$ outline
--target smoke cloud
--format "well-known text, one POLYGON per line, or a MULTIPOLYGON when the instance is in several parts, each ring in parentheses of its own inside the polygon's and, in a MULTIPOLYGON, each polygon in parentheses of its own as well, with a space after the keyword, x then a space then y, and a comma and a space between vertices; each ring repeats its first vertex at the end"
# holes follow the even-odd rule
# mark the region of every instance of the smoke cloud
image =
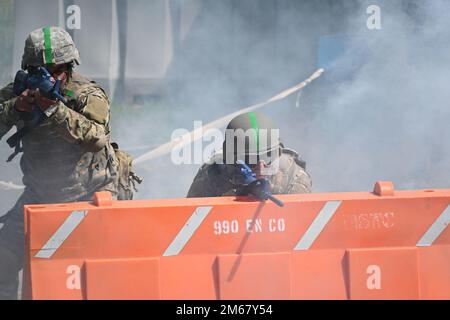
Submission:
MULTIPOLYGON (((164 89, 160 95, 153 95, 151 100, 120 103, 115 100, 112 110, 112 135, 122 149, 129 151, 136 157, 170 140, 172 132, 179 128, 194 130, 194 121, 208 122, 252 104, 263 101, 277 93, 303 80, 319 67, 326 68, 322 77, 303 90, 301 95, 286 98, 260 110, 271 116, 280 127, 280 135, 285 146, 297 150, 307 163, 307 170, 312 176, 314 192, 369 191, 377 180, 392 180, 397 189, 447 188, 449 184, 450 131, 448 102, 450 98, 448 67, 450 63, 449 46, 450 21, 446 17, 450 4, 445 0, 425 1, 304 1, 282 0, 230 1, 194 1, 201 9, 184 35, 174 39, 174 50, 170 66, 162 85, 164 89), (366 22, 372 15, 365 10, 374 4, 380 7, 381 29, 369 30, 366 22)), ((136 173, 145 179, 136 196, 141 199, 184 197, 200 165, 174 165, 168 155, 136 167, 136 173)), ((1 180, 21 184, 17 158, 12 164, 0 164, 1 180)), ((10 209, 19 192, 0 190, 1 211, 10 209)), ((9 152, 6 143, 1 143, 0 158, 5 160, 9 152)), ((153 43, 145 43, 141 49, 151 51, 153 43)))
MULTIPOLYGON (((450 92, 446 87, 449 77, 446 68, 450 63, 448 36, 450 25, 444 14, 450 6, 446 1, 421 2, 415 1, 371 1, 326 2, 260 1, 241 3, 221 0, 220 4, 206 4, 180 49, 182 57, 175 61, 173 75, 181 76, 169 95, 174 105, 171 126, 192 129, 194 119, 206 122, 250 104, 258 102, 302 80, 317 67, 325 67, 326 71, 320 79, 304 90, 299 97, 292 97, 262 109, 279 124, 281 137, 285 145, 298 151, 307 162, 307 170, 312 175, 314 192, 369 191, 377 180, 391 180, 397 189, 447 188, 450 165, 448 160, 450 128, 447 124, 450 112, 447 106, 450 92), (366 21, 372 16, 365 10, 374 3, 380 7, 381 29, 369 30, 366 21)), ((191 165, 173 166, 168 157, 147 163, 149 171, 144 173, 146 180, 138 196, 143 198, 154 197, 184 197, 199 166, 191 165)), ((167 142, 169 134, 157 134, 142 141, 167 142)))

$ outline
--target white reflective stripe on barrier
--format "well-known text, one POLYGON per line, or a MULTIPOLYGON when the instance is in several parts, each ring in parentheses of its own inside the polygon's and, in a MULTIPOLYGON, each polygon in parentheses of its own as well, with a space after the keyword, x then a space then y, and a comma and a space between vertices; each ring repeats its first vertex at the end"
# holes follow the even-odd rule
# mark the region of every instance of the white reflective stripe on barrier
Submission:
POLYGON ((422 237, 417 243, 416 246, 420 247, 425 246, 431 246, 433 243, 442 233, 447 227, 450 223, 450 205, 449 205, 430 227, 422 237))
POLYGON ((326 225, 336 212, 342 201, 328 201, 319 213, 311 224, 306 232, 297 244, 293 250, 308 250, 322 231, 326 225))
POLYGON ((212 208, 212 206, 203 206, 195 209, 195 210, 191 216, 164 253, 163 256, 169 256, 178 255, 203 221, 207 216, 212 208))
POLYGON ((55 252, 59 248, 75 229, 82 221, 88 213, 87 209, 84 211, 73 211, 69 216, 35 256, 35 258, 50 258, 55 252))

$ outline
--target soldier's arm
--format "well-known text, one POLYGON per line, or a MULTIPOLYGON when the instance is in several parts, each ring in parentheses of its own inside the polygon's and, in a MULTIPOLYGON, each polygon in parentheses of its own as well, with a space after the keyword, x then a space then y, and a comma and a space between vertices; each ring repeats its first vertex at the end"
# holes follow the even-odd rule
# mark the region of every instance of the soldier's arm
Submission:
POLYGON ((297 169, 291 185, 288 191, 289 194, 296 194, 311 193, 312 189, 312 181, 310 176, 303 168, 299 167, 298 166, 298 171, 297 169))
POLYGON ((75 111, 69 108, 62 103, 58 101, 56 110, 48 119, 56 128, 63 138, 70 142, 84 145, 87 150, 95 152, 102 149, 107 142, 107 138, 110 114, 108 97, 100 90, 96 90, 79 98, 80 112, 75 111))
POLYGON ((200 168, 195 177, 191 185, 187 195, 188 198, 197 197, 211 197, 218 196, 214 193, 215 189, 213 183, 212 178, 209 171, 209 166, 205 164, 200 168))
POLYGON ((201 168, 196 175, 189 189, 187 196, 187 198, 200 197, 206 197, 208 196, 205 191, 207 182, 207 178, 206 177, 202 172, 202 168, 201 168))
POLYGON ((20 114, 14 107, 15 102, 16 98, 12 92, 12 83, 6 87, 0 90, 0 139, 17 123, 20 118, 20 114))

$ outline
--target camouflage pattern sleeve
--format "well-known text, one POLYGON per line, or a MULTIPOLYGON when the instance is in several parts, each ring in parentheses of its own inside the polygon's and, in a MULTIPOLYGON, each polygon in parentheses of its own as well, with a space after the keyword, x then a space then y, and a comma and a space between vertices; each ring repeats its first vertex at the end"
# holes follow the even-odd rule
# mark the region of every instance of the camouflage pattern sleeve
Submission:
POLYGON ((109 102, 107 96, 99 89, 81 96, 78 105, 79 112, 73 110, 69 108, 62 103, 58 102, 57 108, 54 114, 48 119, 57 128, 56 130, 61 134, 63 138, 70 142, 84 145, 88 151, 96 152, 104 147, 107 142, 109 130, 109 102))
POLYGON ((304 169, 299 166, 298 166, 296 171, 295 172, 292 182, 289 187, 289 189, 287 193, 292 194, 296 194, 311 193, 312 189, 312 181, 310 176, 304 169))
POLYGON ((208 181, 208 177, 205 173, 205 166, 202 166, 197 173, 189 189, 187 196, 187 198, 200 197, 207 197, 208 195, 206 191, 208 189, 207 187, 208 181))
POLYGON ((199 170, 192 183, 188 193, 187 197, 212 197, 229 196, 236 195, 236 191, 233 186, 229 180, 229 166, 219 165, 215 163, 205 163, 199 170))
POLYGON ((187 195, 188 198, 195 197, 213 197, 220 196, 220 194, 217 194, 216 186, 214 182, 214 177, 211 176, 211 166, 205 163, 199 170, 194 179, 191 185, 187 195))
POLYGON ((12 84, 10 84, 4 88, 0 90, 0 139, 17 123, 20 117, 20 113, 14 108, 15 101, 16 99, 12 91, 12 84))

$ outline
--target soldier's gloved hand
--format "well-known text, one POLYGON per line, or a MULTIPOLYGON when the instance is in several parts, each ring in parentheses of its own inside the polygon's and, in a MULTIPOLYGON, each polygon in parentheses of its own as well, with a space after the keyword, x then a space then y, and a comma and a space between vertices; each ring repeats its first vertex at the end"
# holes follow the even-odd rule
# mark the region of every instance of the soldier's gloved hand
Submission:
POLYGON ((270 185, 268 180, 263 178, 262 178, 253 182, 249 185, 246 187, 249 189, 249 193, 250 193, 254 196, 260 200, 267 200, 270 193, 270 185))
POLYGON ((20 96, 16 99, 15 104, 14 106, 17 111, 22 112, 26 112, 31 113, 33 110, 33 106, 35 103, 35 92, 31 90, 27 89, 26 90, 22 92, 20 96))
POLYGON ((40 109, 44 112, 46 112, 46 110, 53 106, 57 103, 57 101, 49 99, 44 96, 40 94, 39 90, 38 88, 35 92, 35 96, 36 102, 40 109))

